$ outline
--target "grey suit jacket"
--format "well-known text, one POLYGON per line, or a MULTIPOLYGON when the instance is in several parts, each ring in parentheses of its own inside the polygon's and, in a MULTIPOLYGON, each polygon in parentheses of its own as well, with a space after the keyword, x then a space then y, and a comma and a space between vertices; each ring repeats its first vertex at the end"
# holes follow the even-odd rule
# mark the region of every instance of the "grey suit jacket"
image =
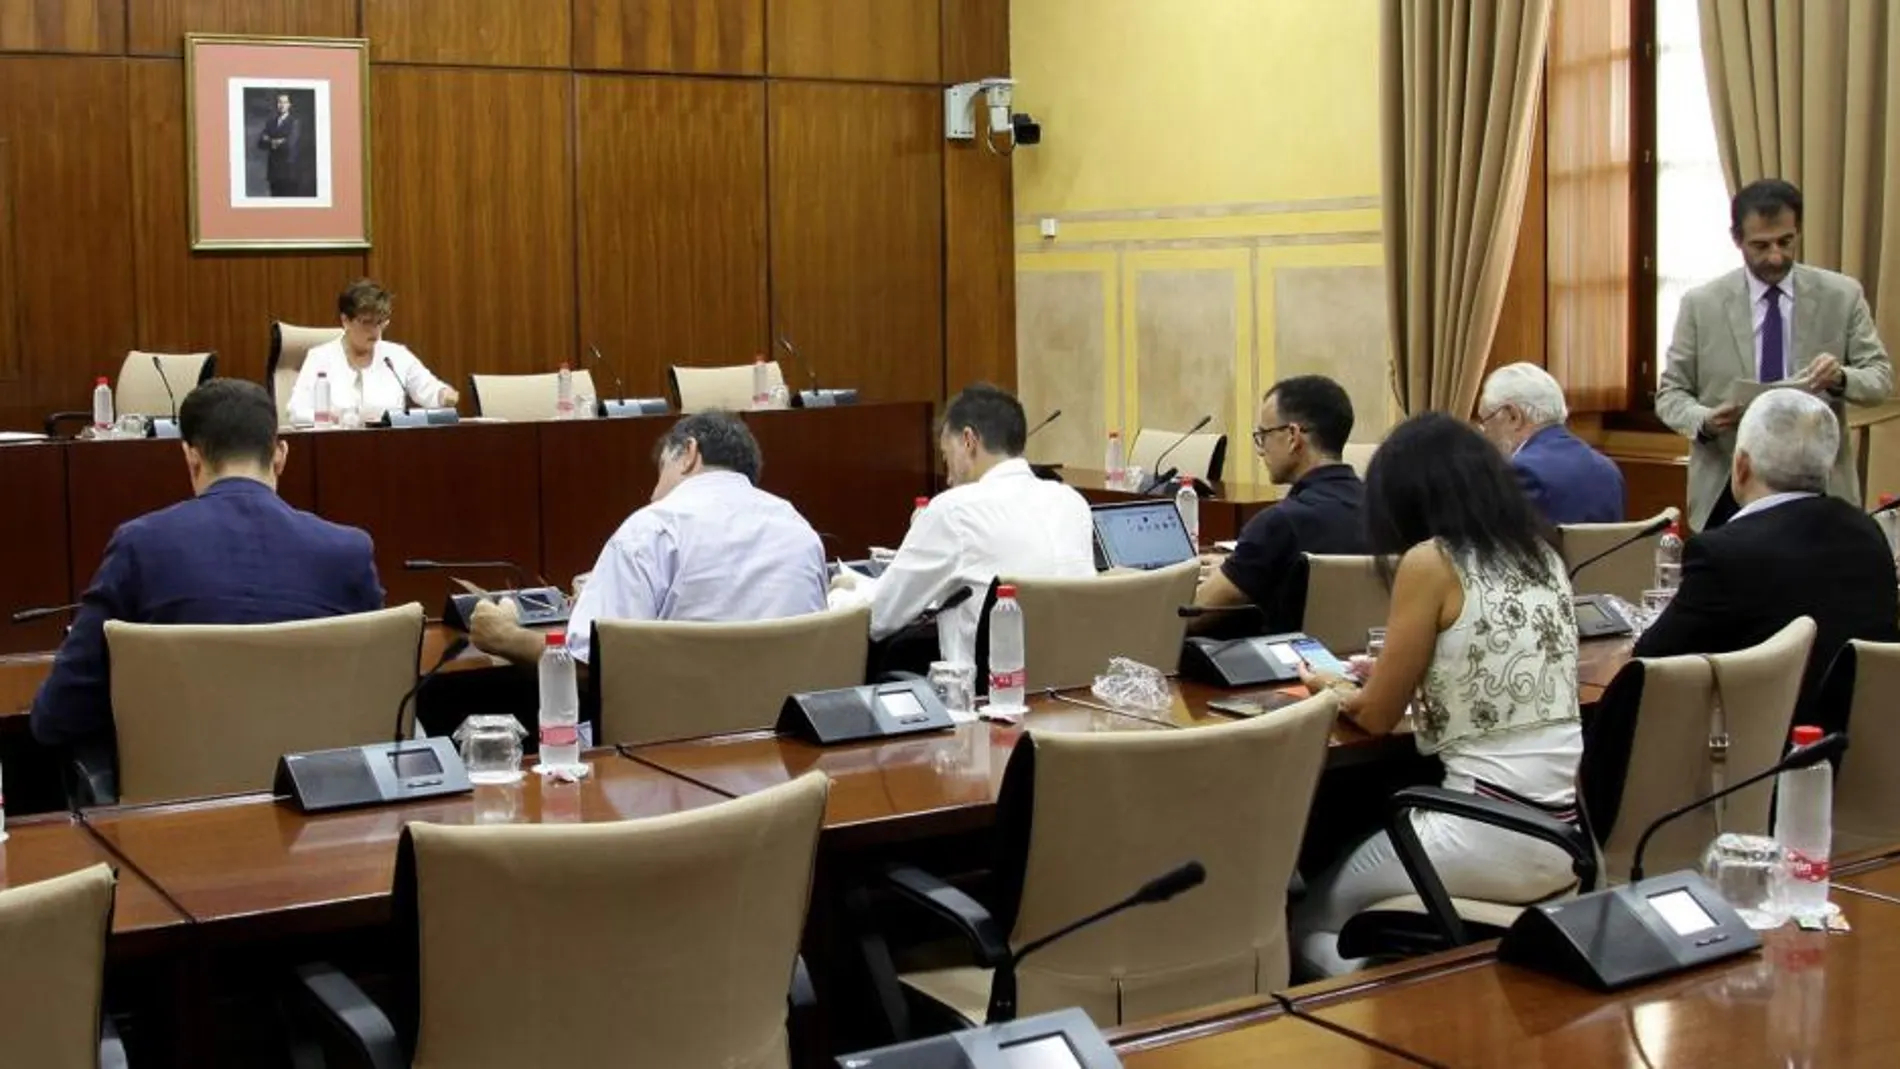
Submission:
MULTIPOLYGON (((1753 319, 1744 269, 1738 269, 1685 293, 1655 401, 1656 414, 1672 429, 1690 439, 1688 501, 1691 527, 1700 531, 1729 477, 1735 436, 1733 430, 1705 439, 1700 430, 1711 411, 1727 401, 1732 382, 1756 379, 1753 319)), ((1835 354, 1845 368, 1845 387, 1839 397, 1829 398, 1841 427, 1840 449, 1829 482, 1829 494, 1859 503, 1860 492, 1843 402, 1870 405, 1886 401, 1892 389, 1892 365, 1877 332, 1860 284, 1849 276, 1797 263, 1792 274, 1795 306, 1792 322, 1791 378, 1822 353, 1835 354)))

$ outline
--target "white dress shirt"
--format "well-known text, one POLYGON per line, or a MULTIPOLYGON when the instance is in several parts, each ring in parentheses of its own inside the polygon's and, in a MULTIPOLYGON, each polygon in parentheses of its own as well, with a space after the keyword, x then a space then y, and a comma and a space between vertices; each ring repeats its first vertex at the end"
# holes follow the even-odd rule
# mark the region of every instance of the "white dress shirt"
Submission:
MULTIPOLYGON (((1755 276, 1751 270, 1744 273, 1751 302, 1751 322, 1756 380, 1761 382, 1762 356, 1762 332, 1767 316, 1767 296, 1769 285, 1755 276)), ((1795 272, 1791 270, 1777 285, 1780 290, 1778 302, 1782 316, 1783 348, 1783 378, 1792 377, 1799 369, 1795 367, 1794 342, 1794 300, 1793 291, 1795 272)))
POLYGON ((341 338, 309 349, 293 388, 288 410, 292 424, 313 424, 315 413, 314 387, 319 373, 325 374, 329 383, 332 412, 341 412, 350 407, 359 408, 366 423, 381 418, 387 410, 404 408, 406 402, 420 407, 440 407, 448 386, 435 377, 409 349, 399 343, 377 341, 370 366, 359 370, 351 366, 341 338))
POLYGON ((826 561, 819 536, 789 502, 754 487, 744 474, 715 469, 685 478, 666 497, 633 513, 608 540, 569 616, 568 649, 579 660, 589 661, 592 624, 597 619, 624 620, 739 621, 774 619, 822 611, 826 606, 826 561))
POLYGON ((833 603, 868 600, 872 607, 871 637, 886 638, 962 587, 973 588, 974 596, 938 617, 940 657, 973 664, 975 636, 988 585, 999 575, 1031 578, 1075 578, 1095 575, 1090 507, 1078 492, 1063 484, 1036 478, 1025 459, 1012 458, 994 466, 975 482, 950 489, 934 498, 917 518, 882 577, 833 599, 833 603))
POLYGON ((1766 511, 1780 505, 1805 498, 1819 496, 1812 492, 1798 491, 1771 493, 1742 507, 1727 522, 1733 522, 1749 515, 1766 511))

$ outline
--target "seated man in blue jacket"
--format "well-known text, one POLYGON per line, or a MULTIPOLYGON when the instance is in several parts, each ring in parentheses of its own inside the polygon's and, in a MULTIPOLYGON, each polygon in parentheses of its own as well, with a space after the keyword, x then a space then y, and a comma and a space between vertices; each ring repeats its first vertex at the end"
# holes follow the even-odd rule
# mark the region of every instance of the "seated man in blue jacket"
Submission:
POLYGON ((289 450, 278 436, 276 405, 260 385, 221 377, 195 387, 180 404, 179 415, 184 457, 195 497, 125 523, 116 530, 30 713, 35 738, 52 746, 110 744, 114 729, 104 625, 107 620, 168 624, 253 624, 317 618, 381 609, 384 593, 375 570, 371 538, 362 530, 331 523, 287 505, 274 490, 289 450))
POLYGON ((1530 363, 1516 363, 1496 369, 1484 383, 1478 409, 1478 428, 1506 455, 1529 499, 1552 524, 1604 523, 1619 522, 1625 518, 1625 482, 1616 464, 1565 429, 1568 410, 1560 385, 1543 369, 1530 363))

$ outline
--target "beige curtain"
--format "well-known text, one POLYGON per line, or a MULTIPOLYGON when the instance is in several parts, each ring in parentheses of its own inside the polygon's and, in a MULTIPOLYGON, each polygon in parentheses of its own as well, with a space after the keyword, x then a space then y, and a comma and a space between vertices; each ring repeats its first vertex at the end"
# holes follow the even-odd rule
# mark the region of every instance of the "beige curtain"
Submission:
POLYGON ((1700 0, 1702 43, 1718 145, 1730 190, 1762 177, 1779 177, 1797 184, 1804 193, 1803 260, 1856 277, 1863 284, 1883 338, 1892 346, 1900 333, 1900 195, 1889 197, 1900 178, 1900 161, 1889 162, 1900 141, 1900 14, 1885 0, 1700 0))
POLYGON ((1392 335, 1394 390, 1407 415, 1434 408, 1468 416, 1475 406, 1509 274, 1525 196, 1537 99, 1541 90, 1550 19, 1550 0, 1384 0, 1382 10, 1383 201, 1387 284, 1392 335))

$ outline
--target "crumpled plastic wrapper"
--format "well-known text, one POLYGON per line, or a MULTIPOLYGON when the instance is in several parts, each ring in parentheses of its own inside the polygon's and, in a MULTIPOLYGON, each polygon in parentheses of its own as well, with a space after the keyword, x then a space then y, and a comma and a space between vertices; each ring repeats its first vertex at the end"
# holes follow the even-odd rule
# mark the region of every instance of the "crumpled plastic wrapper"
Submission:
POLYGON ((1155 668, 1126 657, 1114 657, 1109 663, 1107 673, 1095 679, 1091 689, 1093 695, 1113 708, 1145 712, 1165 712, 1173 707, 1173 694, 1165 675, 1155 668))

